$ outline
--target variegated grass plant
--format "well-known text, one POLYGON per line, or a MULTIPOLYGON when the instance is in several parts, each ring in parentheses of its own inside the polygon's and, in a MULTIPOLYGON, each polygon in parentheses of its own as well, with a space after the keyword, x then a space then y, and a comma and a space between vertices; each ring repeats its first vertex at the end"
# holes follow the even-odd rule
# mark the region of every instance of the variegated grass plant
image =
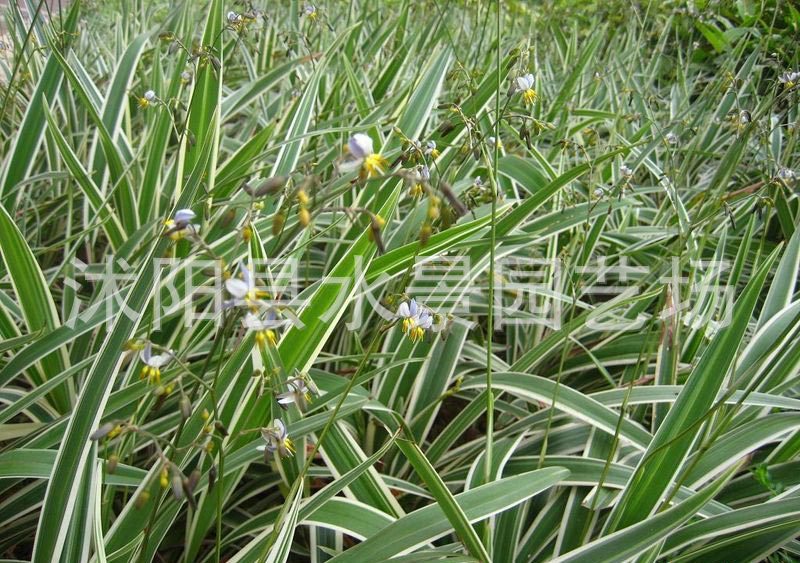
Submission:
POLYGON ((0 117, 0 549, 7 559, 37 561, 609 561, 796 561, 800 554, 800 401, 797 396, 800 355, 798 167, 798 11, 785 2, 646 2, 332 1, 73 1, 59 13, 38 0, 22 0, 5 8, 0 117))

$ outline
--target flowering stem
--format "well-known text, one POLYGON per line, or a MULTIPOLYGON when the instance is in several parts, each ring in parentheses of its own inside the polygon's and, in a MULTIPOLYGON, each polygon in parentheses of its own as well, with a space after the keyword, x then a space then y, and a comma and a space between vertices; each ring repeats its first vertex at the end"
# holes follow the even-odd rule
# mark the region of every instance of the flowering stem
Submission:
MULTIPOLYGON (((340 409, 365 367, 371 356, 376 350, 381 338, 385 331, 380 328, 375 334, 357 369, 348 382, 332 412, 306 459, 304 466, 294 481, 290 491, 285 497, 287 500, 294 498, 306 475, 330 428, 335 421, 340 409)), ((271 534, 258 560, 263 563, 266 559, 270 548, 275 542, 280 525, 280 521, 276 520, 271 534)))
MULTIPOLYGON (((486 444, 484 462, 484 483, 488 484, 492 479, 493 443, 494 403, 492 368, 494 322, 494 287, 495 265, 496 223, 497 197, 499 193, 498 172, 499 144, 494 142, 491 181, 492 196, 491 201, 488 297, 487 336, 486 361, 486 387, 487 391, 486 418, 486 444)), ((501 2, 497 0, 496 5, 496 32, 497 36, 496 55, 496 84, 495 109, 496 113, 495 130, 495 139, 499 139, 501 118, 500 113, 501 65, 501 2)), ((492 519, 488 519, 485 530, 484 545, 491 554, 492 519)))

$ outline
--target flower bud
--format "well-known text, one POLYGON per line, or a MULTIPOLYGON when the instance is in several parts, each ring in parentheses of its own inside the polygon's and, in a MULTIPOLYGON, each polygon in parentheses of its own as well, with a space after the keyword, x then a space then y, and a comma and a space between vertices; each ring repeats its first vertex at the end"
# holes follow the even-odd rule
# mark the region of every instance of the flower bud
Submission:
POLYGON ((182 394, 179 404, 180 408, 181 415, 184 419, 188 419, 191 415, 192 409, 192 405, 190 399, 186 395, 182 394))
POLYGON ((309 198, 305 190, 301 189, 297 192, 297 199, 298 203, 302 206, 307 206, 309 202, 309 198))
POLYGON ((178 472, 174 472, 171 481, 171 486, 174 497, 179 501, 184 499, 183 481, 182 477, 178 472))
POLYGON ((113 474, 118 466, 119 459, 118 455, 112 454, 108 459, 106 463, 106 470, 108 474, 113 474))
POLYGON ((286 218, 284 212, 280 211, 273 216, 272 231, 273 236, 278 236, 281 232, 285 223, 286 218))
POLYGON ((419 238, 421 246, 425 246, 427 243, 432 233, 432 228, 430 224, 426 223, 422 227, 420 231, 419 238))
POLYGON ((147 490, 142 490, 138 495, 135 501, 135 509, 141 509, 146 505, 150 498, 150 494, 147 490))
POLYGON ((301 207, 298 212, 298 220, 301 226, 304 227, 308 226, 311 220, 311 216, 309 212, 305 207, 301 207))

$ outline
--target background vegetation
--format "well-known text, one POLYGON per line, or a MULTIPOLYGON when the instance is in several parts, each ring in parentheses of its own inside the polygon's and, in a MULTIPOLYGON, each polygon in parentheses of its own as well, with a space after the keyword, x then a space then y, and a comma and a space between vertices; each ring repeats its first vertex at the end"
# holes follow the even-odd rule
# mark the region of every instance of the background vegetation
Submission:
POLYGON ((56 561, 430 561, 795 561, 800 555, 800 442, 797 187, 798 90, 785 73, 797 68, 799 12, 788 2, 500 2, 454 1, 321 2, 311 11, 299 2, 74 2, 58 15, 36 0, 23 0, 33 24, 13 5, 4 13, 8 39, 0 55, 0 251, 0 553, 9 560, 56 561), (276 331, 277 344, 261 346, 236 309, 188 324, 180 307, 162 312, 153 304, 172 303, 169 287, 195 284, 213 292, 187 299, 194 311, 212 312, 224 276, 237 277, 237 263, 269 257, 275 276, 298 266, 299 294, 279 313, 303 322, 276 331), (393 312, 410 296, 429 307, 448 328, 412 342, 376 305, 393 312), (341 165, 350 158, 344 148, 353 133, 367 133, 394 172, 367 179, 341 165), (297 453, 264 459, 262 433, 280 417, 297 453), (186 207, 195 211, 198 230, 175 242, 164 222, 186 207), (145 344, 175 353, 156 377, 140 377, 145 344), (281 408, 276 399, 300 375, 316 395, 281 408), (447 258, 439 278, 421 280, 414 263, 431 255, 447 258), (446 281, 451 304, 434 306, 438 282, 464 262, 467 270, 446 281), (528 106, 513 85, 531 72, 538 100, 528 106), (514 285, 502 263, 538 260, 514 285), (411 169, 429 163, 431 176, 416 199, 411 169), (181 258, 177 269, 154 270, 153 258, 181 258), (201 259, 213 259, 226 273, 190 267, 201 259), (109 256, 121 278, 101 279, 109 256), (499 313, 516 308, 518 324, 503 323, 499 313), (451 300, 467 297, 469 311, 456 310, 451 300), (623 282, 627 292, 601 291, 623 282))

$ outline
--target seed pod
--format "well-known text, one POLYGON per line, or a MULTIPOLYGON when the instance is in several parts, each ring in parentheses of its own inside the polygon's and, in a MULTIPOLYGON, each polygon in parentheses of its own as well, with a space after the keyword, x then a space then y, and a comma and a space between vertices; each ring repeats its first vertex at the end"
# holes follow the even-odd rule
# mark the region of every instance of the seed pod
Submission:
POLYGON ((440 135, 445 136, 455 128, 455 125, 451 121, 447 120, 442 122, 439 126, 437 130, 440 135))
POLYGON ((275 176, 260 180, 253 184, 246 182, 242 187, 243 190, 253 197, 262 197, 266 195, 274 195, 284 188, 290 178, 287 176, 275 176))
POLYGON ((209 470, 208 479, 208 492, 212 491, 215 485, 217 476, 217 469, 216 465, 212 465, 209 470))
POLYGON ((459 217, 466 215, 468 211, 466 207, 455 194, 447 183, 441 181, 440 186, 441 193, 448 201, 459 217))
POLYGON ((385 246, 383 243, 381 233, 381 223, 382 219, 379 221, 377 216, 371 220, 370 227, 369 236, 375 243, 378 248, 379 253, 385 253, 385 246))
POLYGON ((184 420, 189 418, 191 416, 192 408, 192 404, 189 398, 184 394, 182 394, 180 400, 180 409, 181 415, 184 420))
POLYGON ((226 428, 220 421, 216 421, 215 423, 215 427, 218 433, 223 437, 227 437, 229 434, 226 428))
POLYGON ((187 490, 189 495, 193 493, 201 477, 201 473, 199 469, 194 469, 190 474, 187 480, 186 485, 187 490))
POLYGON ((193 495, 189 490, 189 483, 188 479, 184 478, 183 477, 182 482, 183 493, 187 502, 192 510, 196 509, 196 502, 193 495))
POLYGON ((116 424, 112 422, 107 422, 99 427, 97 430, 90 435, 90 440, 95 441, 101 440, 110 434, 115 428, 116 424))

